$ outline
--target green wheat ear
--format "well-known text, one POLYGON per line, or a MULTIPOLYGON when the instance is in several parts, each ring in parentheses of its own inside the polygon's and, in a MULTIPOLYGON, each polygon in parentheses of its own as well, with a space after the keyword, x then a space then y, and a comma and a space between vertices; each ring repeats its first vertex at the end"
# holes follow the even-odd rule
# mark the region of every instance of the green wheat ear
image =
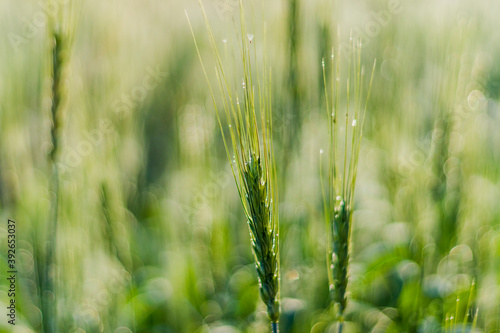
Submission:
POLYGON ((323 186, 323 178, 321 170, 322 188, 328 239, 327 256, 327 267, 331 299, 337 311, 337 319, 339 323, 339 332, 341 332, 344 320, 343 316, 347 303, 348 272, 353 201, 363 124, 365 119, 367 104, 372 84, 375 65, 374 61, 367 95, 363 99, 364 68, 361 64, 361 44, 351 38, 349 49, 349 61, 346 84, 344 135, 339 136, 340 124, 339 118, 341 110, 340 100, 342 92, 340 67, 341 49, 337 48, 336 54, 332 49, 331 64, 331 89, 329 94, 327 82, 327 75, 324 59, 322 63, 325 92, 325 101, 329 127, 330 145, 328 160, 328 192, 326 195, 323 186), (359 125, 359 117, 361 117, 361 125, 359 125), (352 97, 354 105, 350 102, 352 97))
POLYGON ((277 202, 277 188, 276 173, 272 141, 271 76, 267 69, 266 59, 264 55, 262 68, 258 68, 256 52, 257 42, 247 33, 242 2, 240 0, 240 15, 241 29, 238 40, 241 57, 240 65, 243 72, 242 97, 238 97, 238 90, 230 86, 218 49, 203 7, 200 2, 213 54, 216 60, 215 73, 220 92, 227 127, 222 125, 221 115, 216 102, 217 98, 213 90, 198 47, 191 24, 189 23, 199 58, 208 83, 226 151, 248 223, 253 253, 259 280, 260 295, 267 308, 273 332, 278 332, 278 325, 280 309, 279 300, 280 273, 279 268, 279 248, 277 202))

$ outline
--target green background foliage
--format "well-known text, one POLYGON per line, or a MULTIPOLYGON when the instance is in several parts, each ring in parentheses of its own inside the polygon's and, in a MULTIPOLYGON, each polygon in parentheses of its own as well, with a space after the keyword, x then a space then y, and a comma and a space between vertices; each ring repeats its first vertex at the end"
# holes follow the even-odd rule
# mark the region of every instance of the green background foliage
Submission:
MULTIPOLYGON (((59 332, 264 332, 269 328, 266 310, 260 299, 246 221, 228 163, 216 117, 184 11, 188 12, 204 60, 214 61, 197 1, 117 0, 83 2, 63 86, 65 97, 59 159, 60 173, 57 236, 46 234, 53 197, 49 154, 51 150, 49 9, 36 1, 0 1, 0 257, 0 309, 7 307, 7 219, 17 221, 17 324, 13 328, 2 314, 0 332, 42 332, 42 321, 39 273, 46 242, 57 244, 56 266, 47 268, 55 277, 59 332)), ((281 332, 337 332, 329 299, 325 255, 327 246, 319 174, 320 150, 329 147, 321 59, 329 58, 332 44, 348 45, 349 31, 363 40, 362 62, 369 68, 377 60, 361 148, 354 205, 345 332, 500 332, 500 129, 499 3, 493 0, 469 1, 360 0, 335 2, 288 0, 272 1, 245 1, 249 27, 259 52, 266 51, 272 71, 273 126, 279 191, 281 279, 281 332), (263 20, 266 24, 266 44, 263 48, 263 20), (338 25, 341 29, 340 40, 335 32, 338 25), (472 324, 478 308, 477 325, 472 324)), ((231 67, 239 55, 236 40, 237 0, 205 0, 207 14, 224 61, 231 67)), ((241 77, 234 69, 233 84, 241 89, 241 77)), ((209 76, 216 72, 207 66, 209 76)))

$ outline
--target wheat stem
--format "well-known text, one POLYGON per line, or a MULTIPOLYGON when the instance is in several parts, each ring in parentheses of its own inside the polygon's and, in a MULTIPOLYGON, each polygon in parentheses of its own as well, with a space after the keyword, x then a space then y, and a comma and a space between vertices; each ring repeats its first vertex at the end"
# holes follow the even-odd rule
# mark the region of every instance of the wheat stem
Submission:
POLYGON ((343 325, 344 323, 343 321, 339 321, 338 332, 338 333, 342 333, 343 329, 343 325))

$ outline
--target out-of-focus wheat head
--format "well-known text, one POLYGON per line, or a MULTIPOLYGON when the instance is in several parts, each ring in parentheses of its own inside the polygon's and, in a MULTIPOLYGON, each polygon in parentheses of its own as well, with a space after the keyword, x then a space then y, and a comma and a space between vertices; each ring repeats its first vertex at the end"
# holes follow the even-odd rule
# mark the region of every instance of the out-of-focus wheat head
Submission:
POLYGON ((64 83, 66 80, 66 69, 70 54, 81 9, 81 0, 74 0, 64 4, 51 0, 48 7, 53 9, 53 16, 48 27, 48 40, 50 41, 51 73, 52 84, 51 89, 51 115, 52 119, 51 138, 52 148, 50 152, 51 159, 55 161, 60 143, 60 132, 62 127, 63 117, 63 107, 66 96, 67 90, 64 83))
POLYGON ((51 101, 50 107, 51 127, 51 149, 49 153, 51 172, 51 190, 54 194, 51 198, 51 206, 50 217, 46 224, 45 255, 38 264, 40 287, 43 296, 41 304, 41 309, 43 316, 43 332, 58 332, 57 298, 47 295, 56 295, 57 285, 56 277, 49 272, 57 266, 57 241, 59 194, 59 181, 58 158, 59 148, 61 144, 61 133, 63 126, 63 109, 64 102, 67 98, 66 77, 66 69, 73 40, 81 8, 81 0, 74 0, 63 4, 50 0, 47 6, 53 11, 47 30, 47 38, 50 43, 47 56, 49 60, 47 66, 51 81, 51 89, 50 93, 51 101))

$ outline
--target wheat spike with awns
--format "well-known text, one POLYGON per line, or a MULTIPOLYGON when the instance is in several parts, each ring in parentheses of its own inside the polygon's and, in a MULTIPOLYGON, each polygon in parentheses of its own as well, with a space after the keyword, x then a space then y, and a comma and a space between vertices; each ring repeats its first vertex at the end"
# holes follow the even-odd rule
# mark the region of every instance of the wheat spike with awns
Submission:
POLYGON ((353 202, 362 133, 375 66, 374 62, 366 98, 363 97, 364 68, 361 64, 361 43, 350 38, 346 86, 345 106, 341 106, 341 95, 343 91, 341 84, 341 49, 337 48, 335 53, 332 49, 330 80, 330 92, 328 91, 327 72, 324 59, 322 63, 325 92, 325 101, 329 130, 328 177, 328 194, 322 186, 328 239, 327 254, 327 267, 331 299, 335 307, 339 333, 343 330, 344 314, 347 304, 348 273, 350 250, 350 236, 352 228, 352 220, 353 202), (342 123, 345 127, 341 130, 342 123), (345 112, 341 113, 343 107, 345 112))
POLYGON ((226 151, 237 187, 238 193, 246 216, 259 282, 260 295, 266 307, 271 324, 272 332, 278 332, 278 325, 280 308, 279 303, 279 287, 280 283, 277 199, 277 190, 276 173, 272 140, 271 76, 267 68, 265 56, 262 62, 262 66, 258 66, 256 47, 256 40, 253 35, 247 33, 242 2, 240 0, 240 23, 241 29, 238 39, 241 58, 240 64, 243 73, 242 88, 233 87, 229 84, 229 80, 203 7, 202 9, 212 50, 216 61, 215 72, 219 89, 223 113, 219 109, 218 98, 214 92, 195 38, 195 44, 211 93, 226 151), (222 124, 227 122, 227 126, 222 124))

